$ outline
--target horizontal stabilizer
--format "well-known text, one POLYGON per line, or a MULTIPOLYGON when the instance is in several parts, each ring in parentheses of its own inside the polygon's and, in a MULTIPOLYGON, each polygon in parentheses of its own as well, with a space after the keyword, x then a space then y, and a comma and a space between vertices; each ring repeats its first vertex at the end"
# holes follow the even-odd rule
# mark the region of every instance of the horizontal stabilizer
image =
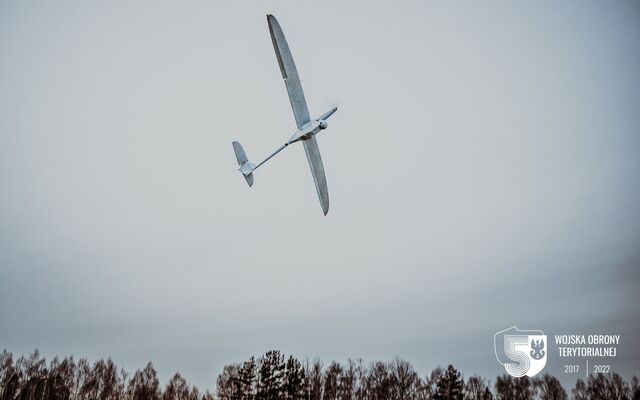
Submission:
POLYGON ((249 175, 244 175, 244 177, 250 187, 251 187, 254 181, 253 174, 251 173, 247 174, 249 175))
POLYGON ((240 143, 236 141, 232 142, 237 161, 239 166, 241 166, 246 162, 248 161, 246 154, 240 143))
POLYGON ((242 172, 245 179, 250 187, 251 187, 254 181, 252 172, 255 167, 248 159, 244 150, 239 142, 233 141, 233 146, 236 158, 239 166, 240 166, 239 170, 242 172))

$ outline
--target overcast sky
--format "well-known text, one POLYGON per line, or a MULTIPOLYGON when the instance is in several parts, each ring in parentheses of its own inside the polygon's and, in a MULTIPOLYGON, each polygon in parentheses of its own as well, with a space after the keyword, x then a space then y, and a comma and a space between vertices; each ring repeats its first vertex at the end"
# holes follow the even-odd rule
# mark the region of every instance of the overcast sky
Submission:
MULTIPOLYGON (((611 367, 627 376, 640 370, 640 3, 631 1, 499 2, 227 2, 1 2, 0 6, 0 347, 22 355, 38 348, 46 356, 74 354, 92 361, 107 357, 131 371, 153 361, 164 383, 177 370, 202 388, 212 389, 222 366, 275 348, 301 358, 387 360, 397 355, 411 361, 422 376, 436 366, 453 363, 465 373, 492 377, 504 371, 494 358, 493 333, 511 326, 554 333, 621 333, 622 345, 611 367), (255 173, 255 185, 249 189, 237 168, 231 142, 239 139, 251 160, 259 161, 294 133, 295 124, 268 32, 266 13, 277 15, 299 69, 312 117, 338 104, 339 109, 319 138, 332 203, 327 217, 323 217, 302 146, 291 146, 255 173)), ((563 360, 550 353, 546 371, 561 376, 563 360)))

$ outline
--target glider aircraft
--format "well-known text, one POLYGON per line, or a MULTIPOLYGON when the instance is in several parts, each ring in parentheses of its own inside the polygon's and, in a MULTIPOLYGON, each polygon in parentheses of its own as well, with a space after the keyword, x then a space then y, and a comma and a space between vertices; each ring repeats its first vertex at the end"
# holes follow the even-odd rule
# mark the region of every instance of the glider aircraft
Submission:
POLYGON ((233 146, 239 168, 249 186, 252 186, 254 180, 253 172, 271 158, 288 146, 296 142, 302 142, 314 181, 316 189, 324 215, 328 213, 329 201, 326 177, 319 149, 315 135, 327 128, 327 119, 338 109, 335 107, 315 119, 311 119, 309 113, 298 73, 288 45, 283 32, 278 22, 274 16, 269 14, 267 17, 269 29, 276 56, 286 87, 297 127, 295 133, 282 145, 262 161, 256 164, 249 161, 244 150, 238 141, 234 141, 233 146))

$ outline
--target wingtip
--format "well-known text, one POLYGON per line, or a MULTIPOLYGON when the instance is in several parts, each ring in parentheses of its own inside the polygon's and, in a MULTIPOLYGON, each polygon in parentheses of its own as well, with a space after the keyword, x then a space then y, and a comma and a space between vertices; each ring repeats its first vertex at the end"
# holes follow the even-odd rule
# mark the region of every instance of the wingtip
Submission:
POLYGON ((273 30, 273 26, 277 21, 273 15, 271 14, 267 14, 267 20, 270 32, 274 31, 273 30))

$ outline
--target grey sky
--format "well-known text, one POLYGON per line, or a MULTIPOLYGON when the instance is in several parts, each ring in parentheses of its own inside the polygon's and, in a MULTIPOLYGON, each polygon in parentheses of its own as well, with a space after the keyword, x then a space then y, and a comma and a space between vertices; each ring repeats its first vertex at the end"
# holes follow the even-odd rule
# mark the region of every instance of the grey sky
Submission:
MULTIPOLYGON (((399 355, 411 361, 421 374, 451 362, 463 371, 492 377, 503 371, 493 356, 493 333, 513 325, 552 333, 622 333, 624 342, 613 368, 627 375, 640 372, 640 156, 640 6, 638 2, 378 2, 253 2, 65 2, 2 2, 0 8, 0 346, 19 354, 38 348, 45 354, 111 358, 131 371, 152 360, 165 381, 176 369, 202 388, 212 388, 221 366, 276 348, 299 357, 386 359, 399 355), (249 189, 237 169, 230 141, 240 139, 250 159, 260 160, 293 133, 295 125, 270 40, 265 13, 277 15, 295 58, 313 117, 338 104, 340 108, 319 138, 332 202, 328 217, 322 216, 302 146, 289 148, 256 172, 254 188, 249 189)), ((560 376, 562 360, 550 356, 547 370, 560 376)))

